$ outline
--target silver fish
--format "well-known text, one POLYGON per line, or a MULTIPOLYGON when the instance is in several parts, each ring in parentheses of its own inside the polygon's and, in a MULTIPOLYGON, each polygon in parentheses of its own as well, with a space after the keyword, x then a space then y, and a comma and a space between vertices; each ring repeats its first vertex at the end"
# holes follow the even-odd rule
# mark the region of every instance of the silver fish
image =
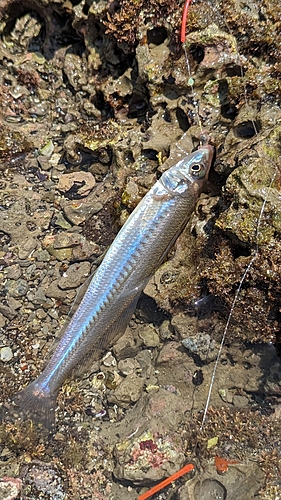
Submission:
POLYGON ((81 303, 66 327, 62 337, 42 374, 34 381, 14 396, 13 401, 17 415, 23 418, 30 418, 49 428, 53 426, 57 395, 60 387, 76 366, 81 365, 88 354, 95 352, 96 357, 100 356, 102 350, 123 333, 133 313, 140 295, 154 273, 161 264, 193 212, 199 196, 207 179, 213 156, 213 147, 208 145, 184 157, 175 165, 168 169, 148 192, 130 216, 116 237, 106 254, 101 264, 92 277, 81 303))

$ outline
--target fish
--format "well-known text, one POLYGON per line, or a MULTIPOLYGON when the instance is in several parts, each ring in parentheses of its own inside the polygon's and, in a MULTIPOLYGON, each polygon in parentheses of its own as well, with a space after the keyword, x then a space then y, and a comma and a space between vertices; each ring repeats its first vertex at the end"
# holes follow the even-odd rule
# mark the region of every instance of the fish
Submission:
POLYGON ((66 326, 61 338, 42 373, 32 382, 11 398, 14 415, 21 419, 29 419, 48 429, 52 429, 55 424, 56 399, 60 388, 76 367, 82 364, 88 356, 98 359, 104 349, 123 334, 132 316, 141 293, 155 272, 165 259, 169 251, 182 231, 194 210, 200 195, 207 181, 214 150, 211 145, 205 145, 184 156, 174 165, 167 169, 147 193, 128 218, 109 248, 100 265, 91 277, 86 291, 79 305, 66 326))

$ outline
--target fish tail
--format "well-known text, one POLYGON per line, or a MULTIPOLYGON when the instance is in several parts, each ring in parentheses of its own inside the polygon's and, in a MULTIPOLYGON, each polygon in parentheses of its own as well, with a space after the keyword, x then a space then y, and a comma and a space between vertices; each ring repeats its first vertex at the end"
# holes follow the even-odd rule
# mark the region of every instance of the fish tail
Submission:
POLYGON ((47 390, 41 386, 39 381, 36 380, 17 393, 16 395, 12 397, 10 403, 2 408, 0 419, 5 421, 14 422, 19 420, 23 422, 30 420, 41 427, 45 428, 46 430, 50 431, 54 430, 55 422, 56 394, 52 395, 49 390, 47 390))

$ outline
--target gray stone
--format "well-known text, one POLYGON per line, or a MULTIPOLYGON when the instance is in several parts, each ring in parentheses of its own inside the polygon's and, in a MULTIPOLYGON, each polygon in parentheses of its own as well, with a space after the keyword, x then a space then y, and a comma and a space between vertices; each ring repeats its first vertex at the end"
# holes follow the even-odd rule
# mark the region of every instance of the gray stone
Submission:
POLYGON ((58 281, 59 288, 64 289, 70 289, 79 287, 85 280, 89 276, 91 269, 90 263, 85 261, 80 263, 72 264, 58 281))
POLYGON ((29 287, 27 281, 22 279, 18 279, 20 280, 7 280, 6 284, 4 289, 6 293, 15 298, 18 298, 26 295, 29 287))
POLYGON ((18 280, 21 276, 21 269, 18 263, 13 265, 6 268, 5 273, 8 279, 18 280))
POLYGON ((135 374, 131 374, 126 377, 117 387, 114 391, 111 391, 108 395, 108 401, 124 408, 128 408, 132 404, 136 403, 141 396, 143 388, 144 383, 144 379, 139 377, 135 374))

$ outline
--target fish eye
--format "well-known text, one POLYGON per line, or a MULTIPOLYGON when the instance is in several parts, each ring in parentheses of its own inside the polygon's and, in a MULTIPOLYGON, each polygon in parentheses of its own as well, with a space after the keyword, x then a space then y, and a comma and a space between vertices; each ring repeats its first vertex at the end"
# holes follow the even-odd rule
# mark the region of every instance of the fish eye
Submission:
POLYGON ((205 174, 206 170, 203 164, 199 164, 197 163, 193 165, 192 164, 190 171, 193 177, 198 178, 202 178, 205 174))

